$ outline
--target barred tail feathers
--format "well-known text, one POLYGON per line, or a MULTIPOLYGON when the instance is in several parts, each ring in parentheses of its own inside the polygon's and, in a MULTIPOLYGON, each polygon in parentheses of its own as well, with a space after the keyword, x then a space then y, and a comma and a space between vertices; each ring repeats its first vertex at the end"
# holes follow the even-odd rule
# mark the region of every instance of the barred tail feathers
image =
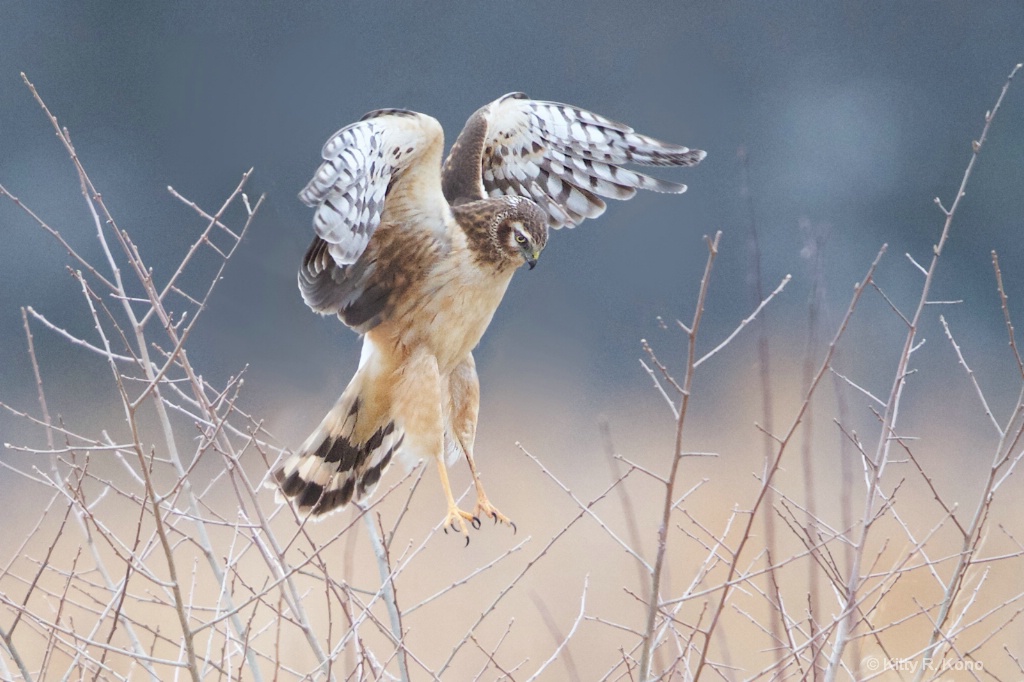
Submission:
POLYGON ((369 496, 404 443, 404 430, 398 425, 390 408, 391 400, 381 380, 381 369, 372 360, 373 348, 365 348, 359 369, 335 405, 296 453, 272 473, 279 487, 279 497, 289 500, 300 514, 319 517, 369 496))

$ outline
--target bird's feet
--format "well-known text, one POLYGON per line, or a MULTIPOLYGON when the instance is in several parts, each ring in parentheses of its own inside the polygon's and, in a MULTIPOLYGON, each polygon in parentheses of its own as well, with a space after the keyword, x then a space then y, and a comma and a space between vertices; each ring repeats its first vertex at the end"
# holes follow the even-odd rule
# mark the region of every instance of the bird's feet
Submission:
POLYGON ((492 518, 495 523, 499 522, 510 526, 515 534, 516 526, 512 521, 493 506, 485 495, 479 495, 475 511, 476 518, 481 518, 488 517, 492 518))
POLYGON ((470 538, 468 530, 467 521, 476 529, 480 528, 480 519, 476 516, 462 510, 453 504, 450 504, 446 517, 442 526, 443 530, 447 535, 449 527, 456 532, 461 532, 465 537, 467 546, 470 538))

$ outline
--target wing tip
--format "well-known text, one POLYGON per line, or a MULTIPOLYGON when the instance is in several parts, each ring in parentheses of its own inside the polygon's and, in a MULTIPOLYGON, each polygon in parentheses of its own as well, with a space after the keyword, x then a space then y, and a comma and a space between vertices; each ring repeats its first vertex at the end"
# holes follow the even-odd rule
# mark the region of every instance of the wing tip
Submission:
POLYGON ((297 195, 299 200, 308 207, 313 208, 318 207, 319 203, 316 192, 312 185, 312 180, 297 195))
POLYGON ((683 146, 666 143, 658 141, 658 145, 644 151, 648 154, 648 158, 634 158, 630 161, 638 165, 651 166, 678 167, 690 167, 700 164, 707 156, 707 151, 699 149, 694 149, 683 146))

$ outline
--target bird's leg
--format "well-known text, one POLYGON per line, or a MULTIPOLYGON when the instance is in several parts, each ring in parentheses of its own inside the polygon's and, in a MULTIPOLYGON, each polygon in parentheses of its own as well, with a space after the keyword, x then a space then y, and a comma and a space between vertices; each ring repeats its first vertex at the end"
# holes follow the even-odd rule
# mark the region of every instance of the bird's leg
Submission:
POLYGON ((463 534, 468 545, 469 535, 467 521, 475 527, 480 527, 479 519, 459 509, 453 496, 445 462, 445 424, 443 400, 447 398, 442 392, 442 379, 439 373, 436 357, 421 349, 406 359, 402 368, 393 375, 395 381, 391 389, 393 399, 392 412, 401 416, 405 433, 409 438, 407 445, 412 451, 428 453, 435 459, 448 510, 442 527, 447 534, 448 527, 463 534))
POLYGON ((516 531, 516 526, 510 519, 503 514, 489 501, 477 471, 475 463, 472 455, 470 449, 463 447, 463 451, 467 459, 476 490, 477 494, 477 504, 475 510, 475 514, 478 519, 486 516, 492 518, 495 522, 499 522, 511 526, 514 532, 516 531))
POLYGON ((467 459, 477 495, 476 518, 490 517, 495 521, 510 525, 515 531, 515 525, 491 504, 484 490, 472 453, 475 437, 479 405, 479 382, 472 354, 468 354, 450 375, 448 381, 450 419, 452 427, 448 437, 454 440, 452 444, 455 450, 461 450, 467 459))
POLYGON ((442 527, 446 534, 449 527, 462 533, 466 538, 466 543, 468 546, 469 538, 467 520, 475 528, 480 528, 480 521, 478 517, 462 510, 458 506, 453 496, 444 460, 443 453, 436 457, 440 479, 446 498, 448 510, 442 527))

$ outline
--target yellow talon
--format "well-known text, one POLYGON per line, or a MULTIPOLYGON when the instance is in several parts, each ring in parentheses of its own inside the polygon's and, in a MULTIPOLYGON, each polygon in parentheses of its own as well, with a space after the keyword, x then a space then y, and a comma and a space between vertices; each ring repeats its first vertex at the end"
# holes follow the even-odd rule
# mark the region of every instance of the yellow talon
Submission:
POLYGON ((469 530, 466 522, 468 521, 477 530, 480 526, 480 521, 478 517, 471 514, 460 509, 456 506, 450 506, 442 527, 445 533, 447 534, 449 526, 453 531, 460 532, 465 536, 467 546, 469 542, 469 530))
POLYGON ((485 495, 479 495, 474 515, 479 518, 488 517, 493 519, 495 523, 499 522, 510 526, 515 533, 517 527, 510 519, 493 506, 485 495))

